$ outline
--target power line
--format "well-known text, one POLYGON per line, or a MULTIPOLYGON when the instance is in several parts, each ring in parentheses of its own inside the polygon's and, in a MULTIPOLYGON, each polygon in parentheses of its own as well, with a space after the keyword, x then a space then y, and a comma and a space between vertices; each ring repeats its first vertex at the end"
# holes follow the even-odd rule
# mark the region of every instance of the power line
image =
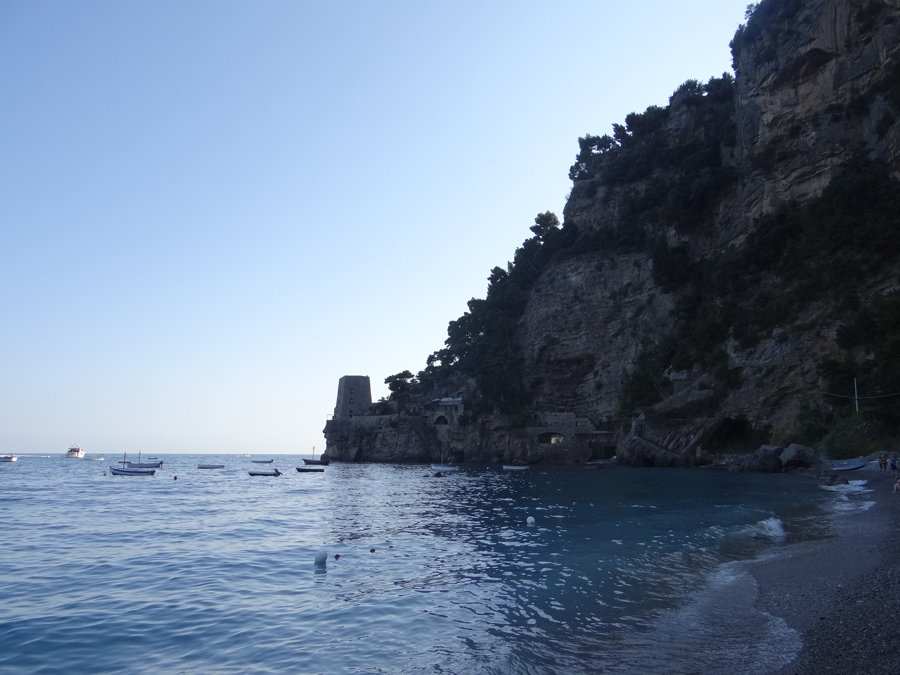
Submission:
POLYGON ((837 397, 851 399, 876 399, 892 397, 896 396, 900 396, 900 392, 890 394, 875 396, 853 396, 841 395, 828 392, 822 392, 823 394, 832 396, 837 397))

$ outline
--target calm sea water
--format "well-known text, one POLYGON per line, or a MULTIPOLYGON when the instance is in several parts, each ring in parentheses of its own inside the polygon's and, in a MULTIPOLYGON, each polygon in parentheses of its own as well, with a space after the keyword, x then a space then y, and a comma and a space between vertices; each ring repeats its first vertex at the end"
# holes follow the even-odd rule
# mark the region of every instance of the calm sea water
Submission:
POLYGON ((165 465, 153 478, 105 476, 109 463, 60 458, 21 457, 16 464, 0 464, 0 673, 435 673, 472 674, 631 673, 763 673, 788 661, 800 647, 799 637, 782 622, 753 608, 757 588, 743 561, 783 549, 800 540, 829 536, 836 513, 856 508, 852 498, 788 476, 756 476, 692 470, 540 468, 515 473, 482 466, 437 479, 423 466, 332 464, 323 474, 297 474, 298 456, 275 457, 282 478, 250 478, 248 458, 236 456, 161 456, 165 465), (323 547, 329 552, 328 566, 315 566, 313 557, 323 547), (224 463, 223 471, 197 470, 197 463, 224 463))

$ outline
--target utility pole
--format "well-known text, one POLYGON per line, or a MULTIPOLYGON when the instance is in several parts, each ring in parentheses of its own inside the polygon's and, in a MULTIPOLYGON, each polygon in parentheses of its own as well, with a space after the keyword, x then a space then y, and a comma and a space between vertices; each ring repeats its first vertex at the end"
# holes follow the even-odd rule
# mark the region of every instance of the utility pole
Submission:
POLYGON ((854 378, 855 406, 856 411, 858 414, 859 410, 859 400, 858 393, 857 380, 858 379, 854 378))

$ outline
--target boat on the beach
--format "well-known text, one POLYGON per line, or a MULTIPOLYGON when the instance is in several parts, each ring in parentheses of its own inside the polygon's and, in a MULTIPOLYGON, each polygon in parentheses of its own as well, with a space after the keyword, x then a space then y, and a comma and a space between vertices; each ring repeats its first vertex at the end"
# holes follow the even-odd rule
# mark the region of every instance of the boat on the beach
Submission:
POLYGON ((269 464, 273 463, 274 459, 270 459, 268 460, 251 460, 252 463, 259 464, 269 464))
POLYGON ((0 462, 16 462, 17 458, 15 454, 11 454, 7 455, 0 455, 0 462))
POLYGON ((85 453, 83 449, 79 445, 75 444, 69 447, 67 452, 65 456, 67 458, 83 458, 85 453))
POLYGON ((155 474, 155 469, 144 469, 120 468, 109 466, 112 475, 131 476, 151 476, 155 474))
POLYGON ((530 468, 529 465, 504 465, 501 467, 505 470, 525 470, 530 468))
POLYGON ((309 467, 303 466, 305 467, 296 467, 297 472, 302 473, 324 472, 325 468, 309 467))
POLYGON ((225 465, 223 464, 199 464, 197 469, 221 469, 225 467, 225 465))
POLYGON ((275 477, 283 475, 277 468, 272 469, 274 470, 268 471, 249 471, 249 476, 264 476, 275 477))
POLYGON ((848 471, 861 469, 867 465, 867 463, 864 459, 860 461, 856 461, 844 464, 838 464, 831 467, 833 471, 848 471))

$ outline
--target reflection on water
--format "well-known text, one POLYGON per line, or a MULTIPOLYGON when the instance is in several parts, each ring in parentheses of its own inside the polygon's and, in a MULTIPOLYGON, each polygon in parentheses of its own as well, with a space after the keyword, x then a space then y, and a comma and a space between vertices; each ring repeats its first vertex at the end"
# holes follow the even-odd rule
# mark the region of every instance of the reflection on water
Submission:
POLYGON ((0 534, 0 669, 10 673, 127 671, 132 672, 486 673, 721 672, 723 662, 737 672, 758 672, 797 650, 796 636, 772 618, 754 611, 752 579, 732 564, 801 539, 827 535, 826 506, 838 498, 808 482, 784 476, 753 476, 704 471, 554 468, 508 473, 484 466, 435 479, 425 467, 333 464, 322 474, 293 473, 297 458, 277 458, 281 478, 249 478, 247 457, 169 456, 153 478, 105 477, 106 464, 58 458, 26 458, 0 473, 0 499, 6 523, 0 534), (314 554, 324 546, 330 555, 326 568, 313 565, 314 554), (221 471, 197 471, 197 462, 226 464, 221 471), (697 645, 706 643, 706 658, 698 662, 697 645))

